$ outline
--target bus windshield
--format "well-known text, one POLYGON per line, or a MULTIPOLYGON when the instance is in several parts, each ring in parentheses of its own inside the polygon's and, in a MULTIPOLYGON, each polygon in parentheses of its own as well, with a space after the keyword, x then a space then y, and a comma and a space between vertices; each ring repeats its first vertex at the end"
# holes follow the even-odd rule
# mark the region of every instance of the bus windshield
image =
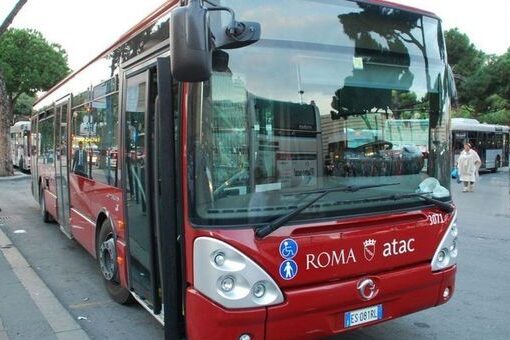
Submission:
MULTIPOLYGON (((417 196, 395 202, 371 199, 387 195, 430 192, 432 197, 447 201, 451 199, 449 189, 448 96, 444 47, 440 21, 436 18, 394 8, 353 1, 308 0, 256 1, 227 0, 212 2, 218 5, 230 7, 244 20, 261 22, 262 39, 250 47, 216 52, 213 62, 215 71, 210 81, 193 85, 190 121, 189 176, 192 218, 196 224, 219 225, 233 225, 265 223, 285 214, 314 197, 301 193, 313 190, 345 186, 399 183, 360 191, 331 193, 302 212, 296 220, 305 220, 372 213, 411 208, 426 204, 417 196), (284 17, 275 18, 271 13, 286 13, 284 17)), ((230 21, 229 15, 215 12, 211 14, 211 24, 219 30, 230 21)))

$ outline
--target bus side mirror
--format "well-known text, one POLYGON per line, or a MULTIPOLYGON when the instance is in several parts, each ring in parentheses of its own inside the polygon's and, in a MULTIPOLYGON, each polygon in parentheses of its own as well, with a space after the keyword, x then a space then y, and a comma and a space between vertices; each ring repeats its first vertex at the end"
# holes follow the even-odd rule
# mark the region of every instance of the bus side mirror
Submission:
MULTIPOLYGON (((256 22, 235 21, 235 11, 227 7, 214 6, 207 8, 202 5, 202 0, 189 0, 188 5, 172 10, 170 17, 170 56, 172 77, 178 81, 195 82, 207 81, 212 75, 213 50, 241 48, 253 44, 261 39, 261 25, 256 22), (230 13, 231 20, 227 27, 220 27, 214 34, 211 30, 208 12, 225 11, 230 13)), ((228 59, 223 59, 223 64, 228 63, 228 59)))
POLYGON ((210 30, 208 12, 206 8, 201 5, 201 1, 197 0, 190 0, 187 6, 177 8, 172 10, 170 18, 170 52, 171 70, 173 78, 178 81, 195 82, 207 81, 211 77, 212 71, 212 57, 211 34, 210 30))

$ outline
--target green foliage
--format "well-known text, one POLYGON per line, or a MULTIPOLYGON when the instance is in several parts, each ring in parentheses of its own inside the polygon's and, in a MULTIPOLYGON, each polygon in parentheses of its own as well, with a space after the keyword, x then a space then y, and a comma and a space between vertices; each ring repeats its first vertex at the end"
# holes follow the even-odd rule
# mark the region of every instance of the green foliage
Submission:
POLYGON ((453 67, 455 75, 460 75, 464 77, 470 76, 475 71, 479 69, 483 64, 487 56, 481 51, 477 49, 466 34, 460 32, 456 27, 445 32, 445 38, 448 56, 448 62, 453 67))
POLYGON ((492 56, 488 62, 475 73, 466 80, 463 88, 465 97, 467 98, 467 103, 479 112, 498 112, 506 109, 510 109, 510 50, 500 56, 492 56))
POLYGON ((475 118, 483 122, 498 124, 510 124, 510 49, 502 56, 487 55, 476 48, 470 41, 467 35, 454 28, 444 33, 447 46, 448 60, 453 69, 455 76, 461 107, 454 111, 453 117, 475 118))
POLYGON ((24 93, 19 96, 14 108, 13 113, 15 117, 24 117, 29 118, 32 114, 32 108, 35 101, 35 97, 34 96, 30 96, 24 93))
POLYGON ((455 118, 475 118, 475 114, 474 110, 470 107, 466 105, 463 105, 456 109, 452 110, 452 117, 455 118))
POLYGON ((8 93, 11 100, 15 102, 22 93, 33 96, 39 91, 47 90, 53 86, 70 72, 67 62, 67 53, 57 44, 48 43, 39 31, 24 29, 10 29, 0 37, 0 67, 3 73, 8 93))
POLYGON ((493 124, 506 125, 510 125, 510 110, 501 110, 499 111, 486 113, 479 116, 479 121, 485 123, 493 124))
POLYGON ((483 52, 477 49, 466 34, 462 33, 456 28, 445 31, 445 38, 448 56, 448 61, 452 68, 455 76, 455 80, 458 92, 460 104, 467 104, 470 98, 465 89, 466 84, 465 80, 480 70, 488 58, 483 52))

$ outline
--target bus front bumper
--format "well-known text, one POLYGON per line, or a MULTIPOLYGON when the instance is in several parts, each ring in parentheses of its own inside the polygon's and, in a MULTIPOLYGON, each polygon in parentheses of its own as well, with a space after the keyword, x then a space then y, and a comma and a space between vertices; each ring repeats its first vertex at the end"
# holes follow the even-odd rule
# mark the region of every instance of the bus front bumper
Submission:
POLYGON ((402 316, 445 303, 451 298, 455 288, 456 266, 433 274, 429 264, 378 275, 368 276, 378 282, 378 294, 371 301, 365 301, 361 298, 357 288, 360 278, 340 282, 284 291, 285 303, 264 308, 229 310, 219 306, 192 288, 188 288, 186 294, 186 307, 187 333, 188 339, 238 339, 246 333, 253 339, 315 339, 325 337, 390 320, 402 316), (382 304, 383 317, 379 320, 352 327, 344 327, 345 313, 382 304), (443 293, 448 289, 448 297, 444 298, 443 293))
POLYGON ((374 279, 377 283, 378 294, 369 301, 364 301, 359 294, 357 286, 360 278, 325 285, 293 290, 285 292, 286 300, 283 304, 268 308, 268 314, 266 328, 267 339, 313 339, 325 337, 390 320, 405 315, 445 303, 451 298, 455 287, 455 280, 456 266, 450 268, 440 272, 433 273, 429 264, 420 266, 367 277, 374 279), (378 305, 382 305, 382 319, 351 327, 345 327, 345 315, 349 312, 378 305), (443 298, 443 292, 448 288, 448 298, 443 298))

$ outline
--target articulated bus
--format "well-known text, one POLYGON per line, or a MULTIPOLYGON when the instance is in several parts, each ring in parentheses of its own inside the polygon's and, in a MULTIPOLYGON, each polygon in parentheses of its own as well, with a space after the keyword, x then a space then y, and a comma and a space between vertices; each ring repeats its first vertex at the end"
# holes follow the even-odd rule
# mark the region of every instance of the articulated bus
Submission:
POLYGON ((431 13, 383 1, 174 0, 167 1, 89 63, 62 81, 36 102, 32 125, 37 146, 32 159, 32 188, 45 221, 55 220, 66 235, 76 240, 95 258, 111 298, 122 304, 137 301, 163 324, 167 339, 287 339, 324 337, 376 324, 448 302, 455 290, 458 228, 450 190, 450 103, 452 94, 441 20, 431 13), (420 130, 403 123, 390 133, 390 120, 411 118, 425 121, 420 130), (427 152, 422 152, 424 135, 427 152))
POLYGON ((463 148, 464 143, 469 142, 480 156, 482 163, 480 169, 485 170, 490 170, 495 173, 500 167, 509 165, 510 131, 510 127, 502 125, 484 124, 475 119, 463 118, 452 118, 452 159, 455 164, 463 148))
POLYGON ((14 124, 10 129, 11 158, 13 165, 19 169, 20 171, 29 172, 31 163, 30 159, 31 151, 31 130, 30 121, 19 121, 14 124))

